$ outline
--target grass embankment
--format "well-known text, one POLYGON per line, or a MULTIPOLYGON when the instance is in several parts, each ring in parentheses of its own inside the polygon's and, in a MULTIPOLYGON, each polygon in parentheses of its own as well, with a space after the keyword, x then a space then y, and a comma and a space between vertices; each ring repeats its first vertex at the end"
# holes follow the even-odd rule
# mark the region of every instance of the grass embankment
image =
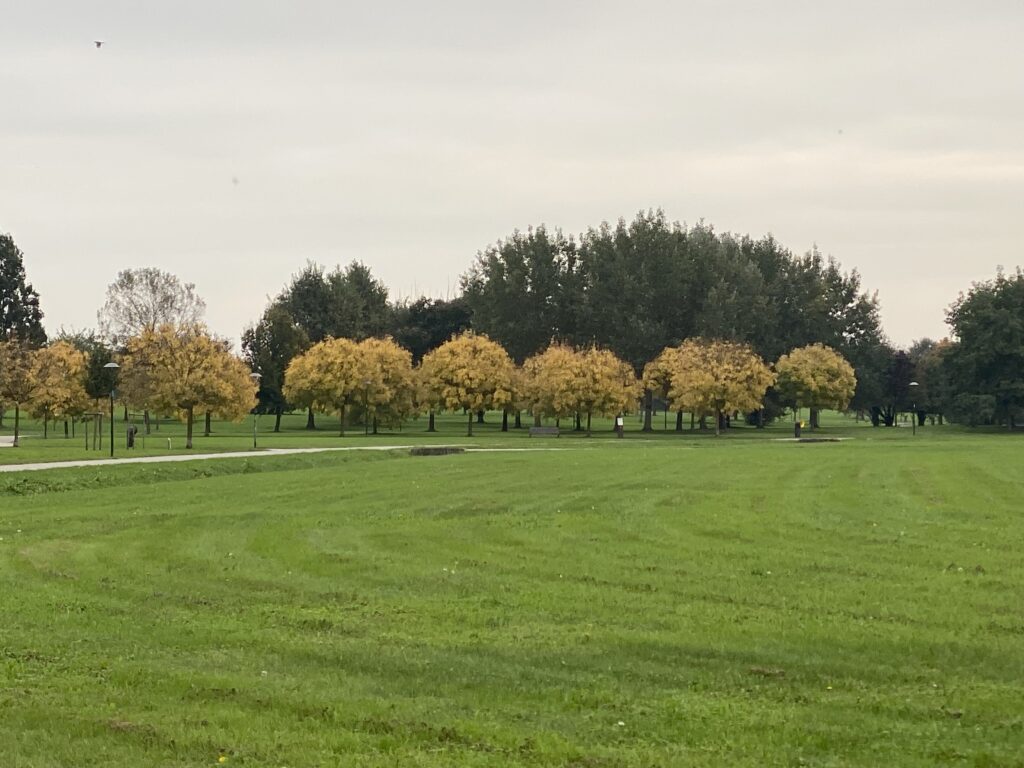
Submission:
POLYGON ((43 472, 30 486, 0 488, 0 764, 14 768, 73 766, 249 766, 508 766, 1019 765, 1024 748, 1021 684, 1024 674, 1020 500, 1024 497, 1016 440, 957 438, 800 445, 760 440, 544 442, 565 452, 470 454, 432 458, 368 454, 335 454, 43 472))

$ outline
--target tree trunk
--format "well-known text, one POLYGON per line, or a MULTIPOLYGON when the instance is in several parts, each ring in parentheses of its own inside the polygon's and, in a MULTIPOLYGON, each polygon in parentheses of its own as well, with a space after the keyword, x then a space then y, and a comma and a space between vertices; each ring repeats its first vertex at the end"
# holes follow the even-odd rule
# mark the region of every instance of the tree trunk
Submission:
POLYGON ((280 428, 282 416, 282 410, 279 406, 275 411, 275 420, 274 433, 280 433, 280 428))
POLYGON ((339 410, 339 436, 344 438, 345 434, 345 406, 346 405, 342 404, 339 410))
POLYGON ((676 415, 675 432, 683 432, 683 411, 678 411, 676 415))
POLYGON ((315 430, 316 428, 314 420, 314 414, 311 408, 307 411, 307 419, 306 430, 315 430))
POLYGON ((940 426, 944 424, 943 417, 943 415, 944 414, 940 413, 937 415, 938 419, 938 423, 940 426))
POLYGON ((44 418, 44 440, 48 438, 48 415, 44 413, 43 420, 44 418))
POLYGON ((436 432, 435 423, 435 413, 433 409, 430 409, 428 419, 428 432, 436 432))
POLYGON ((186 449, 193 449, 193 432, 194 410, 194 406, 189 405, 187 409, 187 422, 186 449))
POLYGON ((533 415, 534 421, 534 427, 538 427, 542 426, 541 416, 539 411, 534 411, 533 415))
POLYGON ((145 432, 148 436, 151 432, 150 425, 150 414, 148 409, 145 409, 143 415, 144 426, 145 428, 145 432))
POLYGON ((126 405, 124 406, 123 407, 123 421, 126 422, 129 420, 129 414, 127 405, 126 405))
POLYGON ((588 437, 592 436, 591 435, 591 418, 592 414, 589 410, 587 413, 587 421, 586 432, 588 437))
POLYGON ((515 412, 514 429, 522 429, 521 415, 521 411, 517 409, 515 412))
POLYGON ((503 410, 501 431, 507 433, 509 428, 508 410, 503 410))
POLYGON ((819 408, 810 407, 809 410, 809 418, 810 430, 813 431, 819 427, 819 408))
POLYGON ((652 389, 644 389, 644 409, 643 432, 653 432, 652 421, 653 395, 652 389))
POLYGON ((473 414, 470 410, 468 413, 468 436, 471 437, 473 436, 473 414))
POLYGON ((372 419, 372 434, 377 436, 378 432, 378 423, 375 415, 372 419))
POLYGON ((707 431, 706 415, 702 414, 699 419, 698 426, 700 431, 707 431))
POLYGON ((69 432, 69 425, 68 420, 69 419, 65 418, 63 423, 64 427, 64 435, 65 439, 68 439, 70 435, 69 432))
POLYGON ((15 411, 14 434, 13 447, 19 447, 20 443, 20 407, 18 403, 15 403, 15 411))
POLYGON ((575 424, 574 431, 582 431, 581 415, 578 411, 575 414, 575 424))
POLYGON ((484 410, 479 410, 476 415, 477 417, 477 424, 484 424, 484 410))
POLYGON ((204 437, 209 437, 211 434, 211 413, 208 409, 205 413, 204 430, 204 437))
POLYGON ((717 438, 721 433, 721 428, 722 414, 721 410, 716 410, 716 428, 715 432, 717 438))

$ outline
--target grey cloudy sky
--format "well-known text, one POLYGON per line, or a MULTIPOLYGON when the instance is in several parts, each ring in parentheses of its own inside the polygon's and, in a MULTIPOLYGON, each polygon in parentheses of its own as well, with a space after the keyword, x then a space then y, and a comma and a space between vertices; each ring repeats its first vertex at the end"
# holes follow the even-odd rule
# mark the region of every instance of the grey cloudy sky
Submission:
POLYGON ((797 253, 816 245, 862 275, 865 287, 879 292, 886 330, 895 343, 945 335, 944 309, 969 283, 1022 263, 1016 236, 1024 190, 1024 4, 1017 2, 452 2, 413 3, 275 2, 225 0, 0 2, 0 231, 9 231, 25 253, 27 271, 41 295, 48 329, 92 326, 106 286, 121 268, 157 265, 197 284, 214 331, 235 338, 308 259, 331 265, 360 259, 399 296, 453 292, 477 250, 516 229, 543 222, 571 233, 654 206, 686 224, 703 219, 722 231, 773 235, 797 253))

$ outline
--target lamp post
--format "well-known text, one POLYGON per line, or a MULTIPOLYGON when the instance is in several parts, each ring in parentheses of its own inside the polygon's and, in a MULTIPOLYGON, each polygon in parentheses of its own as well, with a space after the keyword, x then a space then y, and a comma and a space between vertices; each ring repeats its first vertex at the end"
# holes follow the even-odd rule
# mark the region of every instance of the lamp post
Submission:
MULTIPOLYGON (((257 431, 258 409, 258 403, 257 406, 253 408, 253 449, 257 449, 257 431)), ((262 377, 260 373, 256 372, 250 373, 250 377, 258 391, 260 383, 262 377)))
MULTIPOLYGON (((916 397, 912 397, 912 436, 916 436, 916 424, 917 420, 916 405, 916 397)), ((909 387, 914 388, 918 387, 919 383, 915 381, 911 381, 909 384, 909 387)))
POLYGON ((364 436, 369 435, 369 420, 368 397, 368 392, 372 383, 370 379, 366 379, 363 381, 364 387, 364 436))
POLYGON ((114 455, 114 442, 115 438, 114 419, 114 402, 115 394, 116 372, 120 366, 115 362, 111 361, 103 366, 105 370, 109 370, 111 375, 110 404, 110 455, 112 459, 114 455))

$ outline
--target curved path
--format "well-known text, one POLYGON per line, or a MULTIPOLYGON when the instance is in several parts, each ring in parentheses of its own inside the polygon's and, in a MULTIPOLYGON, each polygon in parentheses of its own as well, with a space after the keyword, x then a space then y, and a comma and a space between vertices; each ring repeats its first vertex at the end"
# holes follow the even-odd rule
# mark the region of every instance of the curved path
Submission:
POLYGON ((179 454, 160 456, 133 457, 106 459, 63 461, 0 465, 0 473, 112 465, 176 462, 232 458, 243 458, 346 451, 379 451, 406 450, 416 447, 462 447, 468 452, 506 452, 551 451, 566 450, 561 448, 479 448, 463 445, 426 445, 407 445, 358 446, 340 447, 292 448, 273 448, 258 450, 214 453, 179 454))

